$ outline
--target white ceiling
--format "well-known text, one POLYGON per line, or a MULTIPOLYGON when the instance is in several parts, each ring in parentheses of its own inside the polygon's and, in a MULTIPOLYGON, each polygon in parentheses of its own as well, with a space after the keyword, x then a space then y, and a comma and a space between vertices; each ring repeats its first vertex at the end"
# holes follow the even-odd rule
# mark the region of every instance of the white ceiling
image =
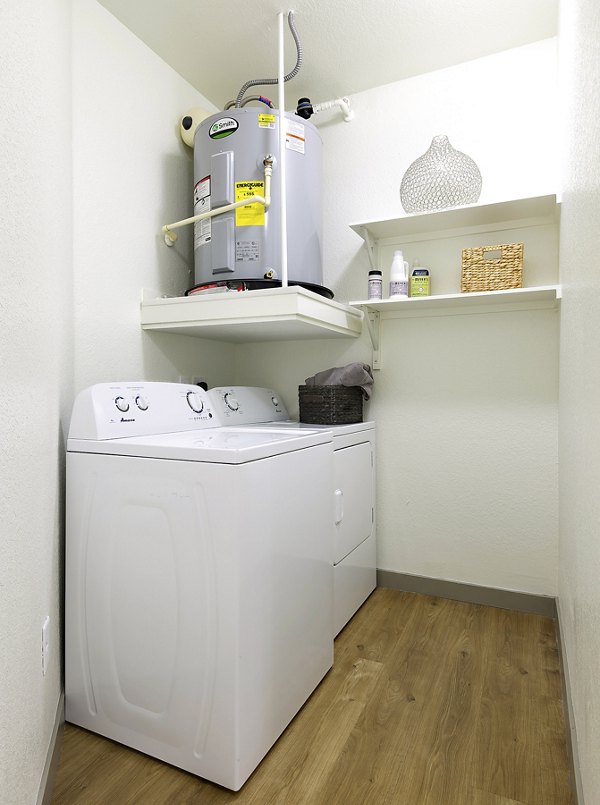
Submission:
MULTIPOLYGON (((296 23, 304 51, 304 61, 300 74, 285 86, 288 109, 303 95, 316 102, 350 94, 554 36, 557 32, 558 0, 342 0, 294 0, 291 7, 296 13, 296 23)), ((103 5, 220 109, 249 78, 277 77, 277 12, 290 10, 278 0, 99 0, 103 5)), ((286 24, 286 72, 294 66, 296 56, 294 43, 286 24)), ((276 88, 259 87, 255 90, 276 100, 276 88)))

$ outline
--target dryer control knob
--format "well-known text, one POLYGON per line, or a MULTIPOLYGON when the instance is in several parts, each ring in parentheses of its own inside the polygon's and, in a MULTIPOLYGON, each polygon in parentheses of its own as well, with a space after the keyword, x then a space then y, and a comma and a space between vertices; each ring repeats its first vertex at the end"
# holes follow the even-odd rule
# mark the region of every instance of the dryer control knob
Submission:
POLYGON ((115 404, 118 410, 125 414, 129 409, 129 404, 125 398, 120 396, 115 399, 115 404))
POLYGON ((226 394, 224 398, 226 404, 230 410, 235 411, 239 410, 239 403, 231 394, 226 394))
POLYGON ((187 397, 187 402, 190 407, 194 412, 199 413, 203 412, 204 404, 202 398, 197 393, 193 392, 187 392, 186 399, 187 397))
POLYGON ((141 411, 145 411, 148 410, 148 404, 144 397, 143 397, 139 395, 135 397, 135 402, 137 406, 141 411))
POLYGON ((278 397, 274 396, 272 398, 272 402, 275 407, 278 407, 279 405, 279 401, 278 397))

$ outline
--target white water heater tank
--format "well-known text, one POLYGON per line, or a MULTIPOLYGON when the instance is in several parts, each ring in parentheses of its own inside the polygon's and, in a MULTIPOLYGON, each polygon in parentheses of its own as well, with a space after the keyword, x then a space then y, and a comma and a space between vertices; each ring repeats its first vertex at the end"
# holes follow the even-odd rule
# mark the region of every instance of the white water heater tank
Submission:
MULTIPOLYGON (((208 117, 197 128, 194 139, 194 215, 256 195, 264 196, 264 159, 269 155, 274 156, 270 206, 266 213, 261 203, 255 203, 194 223, 195 285, 202 285, 226 280, 249 281, 249 287, 261 287, 261 281, 276 282, 281 279, 281 207, 280 200, 278 110, 263 108, 234 108, 208 117)), ((287 254, 289 282, 308 286, 322 286, 322 142, 316 126, 292 113, 286 113, 286 150, 287 254)))

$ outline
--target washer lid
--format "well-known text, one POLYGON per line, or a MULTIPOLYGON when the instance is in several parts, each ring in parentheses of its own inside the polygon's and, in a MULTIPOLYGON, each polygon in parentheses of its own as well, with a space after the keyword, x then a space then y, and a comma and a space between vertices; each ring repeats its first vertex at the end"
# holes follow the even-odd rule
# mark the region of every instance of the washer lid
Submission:
MULTIPOLYGON (((265 422, 254 424, 248 424, 244 427, 253 428, 268 428, 290 430, 297 430, 301 432, 305 432, 309 430, 321 432, 329 431, 334 439, 361 433, 365 431, 374 431, 375 427, 375 421, 365 421, 358 423, 354 423, 338 425, 325 425, 310 423, 303 423, 292 420, 265 422)), ((367 439, 371 437, 367 433, 364 437, 367 439)))
POLYGON ((69 439, 67 445, 68 452, 104 454, 152 458, 234 464, 249 462, 332 442, 331 431, 305 431, 255 427, 249 428, 237 428, 233 428, 189 431, 149 436, 132 437, 98 441, 94 440, 69 439))
POLYGON ((289 420, 285 422, 277 422, 275 427, 285 427, 323 431, 330 431, 334 437, 358 433, 369 430, 375 429, 375 421, 365 421, 357 423, 353 423, 337 425, 326 424, 304 423, 289 420))

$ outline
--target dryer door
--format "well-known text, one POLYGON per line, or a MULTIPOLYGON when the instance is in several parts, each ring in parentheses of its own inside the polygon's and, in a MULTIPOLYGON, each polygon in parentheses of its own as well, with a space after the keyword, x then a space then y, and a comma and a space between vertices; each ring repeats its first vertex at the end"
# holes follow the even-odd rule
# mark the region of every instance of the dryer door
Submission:
POLYGON ((373 476, 372 453, 370 441, 337 450, 334 453, 334 472, 335 532, 334 564, 338 563, 370 535, 373 528, 373 476))

